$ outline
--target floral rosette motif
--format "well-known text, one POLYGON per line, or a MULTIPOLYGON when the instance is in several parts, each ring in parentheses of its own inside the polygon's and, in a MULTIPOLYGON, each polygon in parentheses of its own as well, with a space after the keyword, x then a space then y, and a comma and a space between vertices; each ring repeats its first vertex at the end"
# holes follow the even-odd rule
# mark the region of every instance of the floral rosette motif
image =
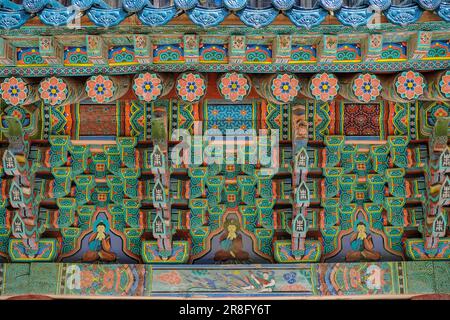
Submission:
POLYGON ((101 103, 108 102, 113 96, 116 89, 112 80, 107 76, 100 75, 96 76, 92 76, 86 83, 86 88, 85 88, 89 98, 91 98, 94 102, 101 103))
POLYGON ((412 71, 406 71, 397 76, 395 84, 397 93, 404 99, 411 100, 416 99, 421 96, 424 92, 425 86, 424 78, 420 73, 412 71))
POLYGON ((154 73, 147 73, 149 72, 140 74, 134 79, 133 84, 133 88, 134 92, 139 99, 143 101, 150 102, 155 100, 161 95, 163 87, 162 82, 158 75, 154 73))
POLYGON ((323 101, 329 101, 333 100, 336 96, 338 92, 339 88, 338 79, 332 74, 324 73, 316 74, 311 80, 310 89, 312 94, 315 99, 323 101))
POLYGON ((45 104, 56 105, 61 104, 67 98, 68 92, 68 88, 66 83, 61 79, 53 76, 53 77, 45 79, 40 83, 39 87, 39 91, 41 99, 43 100, 45 104))
POLYGON ((439 88, 442 94, 447 98, 449 98, 450 96, 450 71, 447 71, 441 78, 439 82, 439 88))
POLYGON ((273 95, 276 100, 284 103, 288 103, 292 101, 298 95, 300 88, 300 83, 298 79, 294 75, 286 74, 278 74, 272 81, 271 89, 273 95))
POLYGON ((248 79, 244 75, 234 72, 230 72, 232 73, 227 73, 222 76, 219 81, 219 90, 223 97, 226 99, 234 102, 243 100, 248 94, 250 89, 250 85, 248 79))
POLYGON ((177 79, 176 86, 177 93, 182 100, 189 102, 194 102, 199 100, 203 97, 206 92, 206 85, 205 81, 200 74, 192 73, 184 73, 177 79))
POLYGON ((353 88, 353 92, 358 99, 363 102, 368 102, 376 100, 379 95, 380 95, 382 87, 381 82, 375 75, 370 74, 366 73, 367 74, 361 74, 354 80, 352 90, 353 88))
POLYGON ((29 92, 27 85, 21 78, 10 77, 12 78, 6 78, 0 86, 1 94, 2 99, 8 104, 15 106, 19 105, 24 103, 28 96, 29 92))

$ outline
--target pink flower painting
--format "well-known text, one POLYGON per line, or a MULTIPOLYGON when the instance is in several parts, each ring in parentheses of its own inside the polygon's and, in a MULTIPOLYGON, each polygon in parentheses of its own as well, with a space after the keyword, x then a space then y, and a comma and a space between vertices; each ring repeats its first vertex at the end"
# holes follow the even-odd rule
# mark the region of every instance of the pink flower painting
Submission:
POLYGON ((425 86, 425 82, 423 77, 420 73, 412 71, 405 71, 400 74, 397 78, 395 84, 397 93, 404 99, 411 100, 417 99, 419 97, 424 93, 425 86))
POLYGON ((189 102, 194 102, 199 100, 203 97, 206 92, 206 85, 205 81, 199 74, 193 73, 183 73, 177 80, 176 85, 176 89, 179 96, 182 100, 189 102))
POLYGON ((85 88, 89 98, 91 98, 94 102, 101 103, 109 102, 113 96, 116 89, 112 80, 107 76, 100 75, 96 76, 92 76, 86 83, 86 88, 85 88))
POLYGON ((298 95, 300 88, 300 83, 298 79, 294 75, 286 74, 278 74, 272 81, 271 90, 272 88, 272 93, 275 99, 283 103, 288 103, 292 101, 298 95))
POLYGON ((354 80, 352 89, 356 97, 361 101, 367 103, 376 100, 379 95, 380 95, 382 87, 380 80, 374 75, 366 73, 367 74, 361 74, 354 80))
POLYGON ((439 83, 440 90, 443 95, 448 98, 450 97, 450 71, 447 71, 441 78, 440 82, 439 83))
POLYGON ((15 106, 19 105, 24 103, 28 96, 29 92, 26 83, 20 78, 11 77, 5 79, 0 86, 1 94, 2 99, 8 104, 15 106))
POLYGON ((229 100, 234 102, 243 100, 248 94, 250 89, 250 85, 248 79, 244 75, 234 72, 230 72, 232 73, 227 73, 222 76, 219 81, 219 88, 220 92, 225 99, 229 100))
POLYGON ((311 79, 311 83, 310 87, 311 93, 315 99, 323 101, 329 101, 333 100, 336 96, 338 92, 339 88, 338 79, 332 74, 324 73, 320 73, 322 74, 317 74, 311 79))
POLYGON ((139 99, 143 101, 150 102, 156 100, 161 95, 162 91, 162 82, 158 75, 154 73, 150 73, 146 72, 138 75, 133 82, 133 88, 134 92, 139 99))
POLYGON ((62 79, 52 76, 54 77, 44 79, 39 86, 39 91, 41 99, 43 100, 45 104, 55 105, 59 105, 63 103, 66 99, 68 94, 68 88, 66 83, 62 79))

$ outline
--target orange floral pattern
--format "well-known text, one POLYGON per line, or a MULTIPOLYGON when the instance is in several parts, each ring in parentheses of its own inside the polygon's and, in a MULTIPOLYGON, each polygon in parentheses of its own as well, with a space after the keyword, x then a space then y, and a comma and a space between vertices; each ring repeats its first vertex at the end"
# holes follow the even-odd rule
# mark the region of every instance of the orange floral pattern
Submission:
POLYGON ((420 73, 412 71, 406 71, 397 76, 395 84, 397 93, 404 99, 410 100, 414 100, 420 97, 424 93, 425 85, 424 77, 420 73))
POLYGON ((56 77, 52 77, 43 80, 40 84, 39 89, 40 96, 44 103, 52 105, 58 105, 62 104, 64 100, 66 100, 68 93, 68 88, 66 83, 61 79, 56 77))
POLYGON ((157 277, 159 281, 172 285, 176 285, 180 284, 182 280, 181 277, 177 271, 169 271, 171 272, 166 272, 161 274, 157 277))
POLYGON ((450 71, 446 71, 446 72, 441 78, 439 85, 441 93, 447 98, 449 98, 450 96, 450 71))
POLYGON ((158 75, 154 73, 147 73, 149 72, 140 74, 134 79, 133 84, 133 88, 134 92, 139 99, 143 101, 150 102, 155 100, 161 95, 162 91, 162 82, 158 75))
POLYGON ((288 74, 278 74, 272 81, 271 90, 272 88, 272 93, 276 100, 284 103, 288 103, 292 101, 298 95, 300 88, 300 83, 296 76, 288 74))
POLYGON ((1 95, 2 99, 8 104, 15 106, 19 105, 24 103, 28 96, 29 91, 26 84, 23 80, 19 78, 12 77, 10 78, 6 78, 3 82, 0 87, 1 95))
POLYGON ((88 270, 82 270, 80 273, 80 282, 81 288, 90 288, 92 285, 95 279, 95 278, 92 272, 88 270))
POLYGON ((189 102, 194 102, 199 100, 205 95, 206 91, 206 85, 205 81, 200 74, 194 73, 184 73, 177 79, 176 86, 177 93, 182 100, 189 102))
POLYGON ((338 79, 332 74, 324 73, 316 74, 311 80, 310 89, 312 94, 315 99, 323 101, 329 101, 333 100, 336 96, 338 92, 339 88, 338 79))
POLYGON ((104 103, 109 102, 115 93, 116 89, 112 80, 107 76, 99 75, 97 76, 92 76, 86 83, 86 88, 85 88, 89 98, 90 98, 95 102, 100 103, 104 103))
POLYGON ((372 101, 376 100, 379 95, 380 95, 382 87, 380 80, 374 75, 366 73, 367 74, 361 74, 354 80, 353 85, 353 91, 356 97, 361 101, 366 103, 372 101))
POLYGON ((250 85, 248 79, 244 75, 234 72, 224 74, 220 79, 218 87, 220 92, 225 99, 235 102, 238 101, 242 101, 248 94, 250 89, 250 85))

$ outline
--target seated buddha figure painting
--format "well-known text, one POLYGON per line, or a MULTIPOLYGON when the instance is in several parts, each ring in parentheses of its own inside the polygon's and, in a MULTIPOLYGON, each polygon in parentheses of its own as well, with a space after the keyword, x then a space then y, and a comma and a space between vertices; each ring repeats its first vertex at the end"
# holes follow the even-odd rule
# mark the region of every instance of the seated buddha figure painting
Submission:
MULTIPOLYGON (((0 299, 141 299, 157 301, 156 309, 146 306, 146 315, 152 316, 154 310, 170 315, 214 318, 223 314, 280 318, 274 300, 422 299, 424 295, 450 300, 450 0, 0 0, 0 299), (227 307, 207 307, 201 299, 232 300, 227 307), (269 313, 260 311, 265 304, 240 302, 244 299, 268 300, 269 313), (185 301, 199 299, 195 312, 185 301), (175 300, 184 302, 183 313, 175 307, 175 300), (171 300, 168 309, 161 300, 171 300)), ((308 308, 317 314, 330 310, 335 318, 338 308, 308 308)), ((300 305, 283 309, 302 316, 305 309, 300 305)), ((104 312, 118 308, 95 308, 106 319, 104 312)), ((54 310, 40 307, 40 313, 54 310)), ((403 313, 414 308, 398 308, 403 313)))
POLYGON ((75 247, 80 249, 68 252, 66 256, 62 261, 67 262, 98 263, 100 264, 123 263, 135 263, 139 262, 126 247, 126 241, 123 240, 124 235, 120 232, 112 228, 107 212, 99 211, 96 216, 92 219, 92 229, 87 229, 80 237, 80 243, 75 247))
POLYGON ((241 225, 237 215, 234 213, 229 213, 224 220, 223 227, 219 229, 219 233, 212 236, 210 242, 211 250, 205 255, 194 262, 197 263, 220 264, 240 264, 261 263, 268 262, 254 251, 253 240, 250 235, 245 232, 241 225))
POLYGON ((361 209, 356 211, 353 223, 353 227, 346 230, 341 231, 339 236, 337 238, 338 245, 335 251, 330 253, 326 259, 327 262, 360 262, 358 261, 372 262, 390 260, 394 261, 403 259, 401 253, 390 247, 384 233, 371 226, 367 218, 367 214, 361 209))

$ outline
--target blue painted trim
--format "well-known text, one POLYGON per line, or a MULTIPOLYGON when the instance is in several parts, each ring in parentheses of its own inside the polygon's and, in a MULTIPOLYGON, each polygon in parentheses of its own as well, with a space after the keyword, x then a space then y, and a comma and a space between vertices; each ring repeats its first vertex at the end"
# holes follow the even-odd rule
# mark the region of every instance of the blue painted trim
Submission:
POLYGON ((138 72, 148 71, 165 72, 184 72, 190 70, 195 70, 199 72, 225 72, 232 71, 248 73, 267 73, 282 72, 305 73, 332 72, 350 73, 361 72, 395 72, 410 69, 415 69, 424 71, 441 70, 450 68, 450 61, 426 60, 421 61, 382 63, 326 63, 304 64, 214 64, 166 64, 116 66, 112 67, 106 66, 78 67, 0 67, 0 77, 17 76, 30 77, 63 76, 85 76, 95 74, 132 74, 138 72))
POLYGON ((255 9, 246 7, 248 8, 243 9, 235 14, 240 18, 240 20, 248 26, 256 28, 259 28, 267 26, 272 23, 275 18, 276 18, 278 14, 278 10, 271 7, 263 9, 255 9))
POLYGON ((318 26, 323 21, 328 14, 326 10, 322 8, 314 9, 302 9, 295 7, 290 10, 286 11, 285 14, 290 19, 292 23, 298 27, 303 27, 309 30, 311 27, 318 26))
POLYGON ((213 27, 219 24, 229 15, 229 11, 225 8, 208 8, 196 7, 186 12, 192 22, 197 25, 204 27, 213 27))
POLYGON ((177 10, 175 6, 164 8, 159 9, 148 7, 146 7, 141 11, 137 13, 139 20, 144 24, 148 26, 162 26, 169 22, 176 14, 177 10))
POLYGON ((387 18, 391 23, 403 26, 414 23, 419 20, 424 10, 416 4, 413 4, 406 7, 392 6, 384 12, 384 13, 387 18))
POLYGON ((391 5, 391 0, 369 0, 369 8, 343 6, 343 0, 320 0, 317 8, 303 8, 296 6, 294 0, 272 0, 271 6, 266 8, 252 8, 248 6, 246 0, 224 0, 224 6, 220 8, 206 8, 201 6, 198 0, 175 0, 175 5, 171 7, 157 8, 152 6, 148 0, 124 0, 121 7, 113 8, 102 0, 72 0, 72 6, 65 7, 56 0, 23 0, 23 5, 19 5, 7 0, 0 0, 0 29, 18 29, 31 18, 32 14, 36 14, 44 24, 52 26, 63 26, 73 20, 74 6, 83 14, 86 14, 95 25, 102 27, 110 27, 118 25, 130 14, 136 14, 143 23, 150 26, 163 26, 176 16, 176 11, 185 12, 194 24, 203 27, 214 27, 221 23, 230 13, 234 13, 248 26, 255 28, 260 28, 270 25, 280 13, 284 14, 298 27, 310 28, 319 24, 328 15, 328 11, 335 11, 335 15, 342 24, 355 27, 363 25, 368 21, 373 14, 373 9, 382 10, 384 14, 391 23, 404 26, 416 22, 421 16, 424 10, 433 10, 445 21, 450 21, 450 4, 441 0, 416 0, 416 3, 403 6, 391 5))

